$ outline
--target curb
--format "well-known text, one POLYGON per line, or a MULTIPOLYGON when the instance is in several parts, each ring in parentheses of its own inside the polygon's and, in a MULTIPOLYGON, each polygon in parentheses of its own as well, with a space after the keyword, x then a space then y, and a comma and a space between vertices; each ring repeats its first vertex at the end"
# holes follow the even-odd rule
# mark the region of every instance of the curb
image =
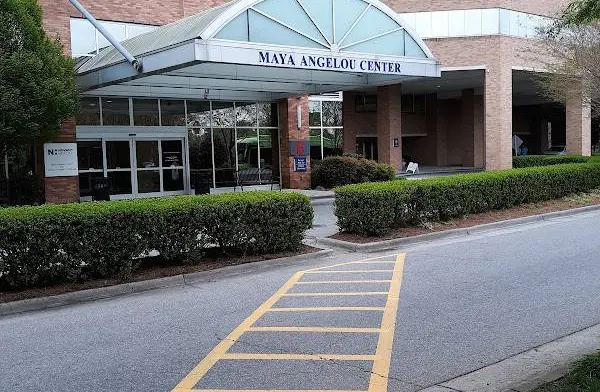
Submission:
POLYGON ((498 229, 507 228, 538 222, 551 220, 562 217, 574 216, 590 212, 600 211, 600 204, 578 208, 507 220, 463 228, 454 229, 408 237, 367 243, 363 244, 329 238, 321 238, 317 239, 317 244, 342 249, 353 252, 371 253, 384 251, 403 246, 413 245, 443 239, 466 236, 498 229))
POLYGON ((244 273, 288 264, 294 262, 304 262, 326 257, 334 253, 333 249, 323 249, 316 252, 287 257, 225 267, 213 270, 184 274, 161 278, 79 291, 52 296, 0 303, 0 317, 22 313, 43 310, 122 296, 159 289, 179 287, 195 283, 210 281, 219 277, 239 275, 244 273))
POLYGON ((587 328, 503 360, 475 371, 421 390, 417 392, 449 392, 453 391, 470 392, 526 392, 542 384, 554 381, 565 375, 573 363, 585 355, 594 353, 600 346, 600 324, 587 328))

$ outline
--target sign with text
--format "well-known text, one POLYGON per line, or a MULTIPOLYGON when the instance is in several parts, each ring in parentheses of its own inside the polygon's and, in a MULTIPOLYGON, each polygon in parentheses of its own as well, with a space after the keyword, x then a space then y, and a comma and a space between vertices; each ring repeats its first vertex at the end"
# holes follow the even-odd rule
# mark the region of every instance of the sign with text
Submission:
POLYGON ((307 172, 308 168, 307 162, 307 158, 306 156, 300 157, 301 156, 297 156, 295 157, 294 158, 294 171, 297 172, 307 172))
POLYGON ((292 140, 290 141, 289 142, 289 146, 290 156, 305 156, 310 155, 310 143, 309 141, 299 140, 292 140))
POLYGON ((45 176, 48 177, 61 177, 78 176, 77 143, 46 143, 44 146, 44 154, 45 176))

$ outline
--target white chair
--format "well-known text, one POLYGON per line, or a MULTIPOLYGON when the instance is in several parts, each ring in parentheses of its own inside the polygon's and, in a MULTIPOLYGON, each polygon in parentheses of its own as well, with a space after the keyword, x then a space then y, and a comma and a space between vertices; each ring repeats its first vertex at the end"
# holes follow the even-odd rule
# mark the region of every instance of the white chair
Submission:
POLYGON ((414 175, 414 174, 419 173, 419 166, 417 163, 411 162, 410 162, 407 167, 406 169, 406 173, 410 173, 414 175))

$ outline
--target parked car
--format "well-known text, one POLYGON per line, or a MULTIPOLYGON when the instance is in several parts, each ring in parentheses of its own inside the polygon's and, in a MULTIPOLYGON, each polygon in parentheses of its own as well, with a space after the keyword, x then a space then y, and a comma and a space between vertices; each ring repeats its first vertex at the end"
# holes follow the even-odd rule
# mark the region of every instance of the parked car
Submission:
POLYGON ((544 155, 565 155, 567 154, 566 147, 564 146, 554 146, 549 149, 545 151, 544 150, 544 155))

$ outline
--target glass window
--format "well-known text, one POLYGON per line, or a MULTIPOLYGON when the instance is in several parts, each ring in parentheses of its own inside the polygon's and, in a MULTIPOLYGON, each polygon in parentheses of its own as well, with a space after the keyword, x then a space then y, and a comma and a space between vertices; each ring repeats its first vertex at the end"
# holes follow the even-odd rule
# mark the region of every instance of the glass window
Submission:
POLYGON ((323 158, 330 156, 341 156, 343 152, 343 128, 325 128, 323 131, 323 158))
POLYGON ((363 16, 361 20, 351 31, 342 43, 350 43, 371 38, 377 35, 385 33, 398 28, 398 24, 394 20, 378 9, 371 7, 363 16))
POLYGON ((134 125, 139 126, 159 126, 159 118, 158 99, 133 99, 133 113, 134 125))
POLYGON ((316 126, 319 127, 322 125, 321 108, 321 101, 317 100, 315 101, 309 101, 309 125, 312 127, 316 126))
POLYGON ((77 125, 100 125, 100 107, 99 103, 100 101, 98 97, 81 97, 80 102, 80 110, 76 121, 77 125))
POLYGON ((259 179, 258 163, 259 161, 259 141, 257 131, 256 129, 237 129, 237 158, 240 181, 245 185, 252 184, 259 184, 259 179))
POLYGON ((212 101, 212 127, 233 127, 235 122, 234 103, 232 102, 220 102, 212 101))
POLYGON ((449 16, 448 12, 443 11, 439 12, 431 12, 432 33, 432 37, 447 37, 449 34, 449 16))
POLYGON ((103 125, 130 125, 129 100, 128 98, 118 98, 102 97, 102 121, 103 125))
POLYGON ((161 140, 162 160, 162 167, 183 167, 183 148, 181 140, 161 140))
POLYGON ((137 172, 138 190, 139 193, 152 193, 161 191, 160 184, 160 171, 156 170, 146 170, 137 172))
POLYGON ((130 153, 130 146, 129 141, 107 141, 106 144, 107 168, 110 169, 124 169, 131 168, 130 153))
POLYGON ((465 34, 470 36, 475 35, 482 35, 482 17, 481 10, 465 10, 465 34))
POLYGON ((343 119, 342 110, 342 101, 322 101, 322 110, 323 126, 342 126, 342 117, 343 119))
POLYGON ((163 187, 165 192, 184 191, 184 178, 183 169, 168 168, 170 169, 163 169, 163 187))
MULTIPOLYGON (((112 22, 100 22, 103 27, 116 39, 120 42, 126 40, 126 28, 124 23, 112 22)), ((111 45, 102 34, 98 32, 98 45, 99 49, 111 45)))
POLYGON ((236 105, 236 125, 240 127, 256 127, 257 119, 257 108, 256 104, 252 103, 242 103, 238 102, 236 105))
POLYGON ((449 36, 453 37, 457 37, 466 35, 465 32, 465 10, 458 10, 456 11, 448 11, 449 17, 449 36))
POLYGON ((126 25, 127 29, 127 38, 131 38, 148 32, 153 30, 157 28, 154 26, 135 24, 128 24, 126 25))
POLYGON ((97 49, 96 36, 96 30, 90 22, 85 19, 80 19, 72 18, 70 21, 71 47, 72 56, 77 57, 88 54, 95 54, 97 49))
POLYGON ((431 37, 432 33, 431 16, 431 12, 423 12, 421 13, 417 13, 415 18, 416 28, 417 33, 421 36, 426 37, 431 37))
POLYGON ((213 172, 212 149, 211 131, 207 128, 196 128, 188 130, 189 157, 191 184, 194 189, 197 189, 197 186, 208 183, 210 187, 213 187, 213 172))
POLYGON ((229 187, 235 185, 236 153, 235 150, 235 130, 231 128, 213 129, 214 160, 216 183, 216 187, 229 187))
POLYGON ((102 141, 78 141, 77 144, 78 162, 78 166, 79 170, 96 170, 103 169, 103 160, 102 141))
POLYGON ((136 146, 137 168, 153 168, 159 166, 159 162, 158 141, 137 141, 136 146))
POLYGON ((279 169, 279 151, 278 147, 279 143, 278 138, 278 130, 274 129, 261 129, 259 132, 260 173, 260 179, 261 183, 266 184, 273 183, 274 177, 278 177, 279 169))
POLYGON ((322 158, 321 130, 321 128, 310 128, 310 156, 311 160, 321 160, 322 158))
POLYGON ((510 11, 504 9, 500 9, 500 34, 506 35, 510 35, 510 11))
POLYGON ((79 174, 79 186, 80 196, 84 197, 89 196, 95 195, 93 191, 96 180, 104 178, 104 174, 101 172, 84 172, 79 174))
POLYGON ((402 13, 404 14, 400 14, 400 16, 405 23, 409 26, 414 29, 416 28, 416 13, 402 13))
POLYGON ((187 106, 188 126, 193 127, 209 128, 211 126, 210 115, 210 101, 197 101, 187 100, 186 102, 187 106))
POLYGON ((263 43, 315 48, 324 49, 325 45, 321 44, 298 33, 264 16, 253 10, 249 10, 248 14, 249 20, 249 40, 252 42, 259 42, 263 43))
POLYGON ((164 99, 160 100, 161 114, 161 125, 166 126, 182 126, 186 124, 185 117, 185 105, 183 100, 171 100, 164 99))
POLYGON ((500 9, 486 9, 482 11, 482 33, 486 35, 495 35, 499 34, 500 22, 500 9))
POLYGON ((278 108, 277 103, 257 103, 258 119, 258 125, 266 127, 278 127, 278 108))
POLYGON ((110 195, 132 194, 132 190, 131 171, 117 171, 113 172, 108 172, 109 185, 110 195))

